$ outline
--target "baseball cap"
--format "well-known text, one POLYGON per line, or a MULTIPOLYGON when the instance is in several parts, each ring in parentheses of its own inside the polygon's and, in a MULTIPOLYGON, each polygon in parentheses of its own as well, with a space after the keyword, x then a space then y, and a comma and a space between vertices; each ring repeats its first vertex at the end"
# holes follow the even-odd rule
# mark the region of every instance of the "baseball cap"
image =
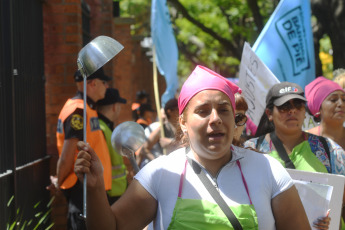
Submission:
MULTIPOLYGON (((104 72, 103 68, 101 68, 96 71, 96 72, 92 74, 88 77, 87 76, 87 80, 95 79, 97 78, 104 81, 108 81, 112 80, 112 78, 104 74, 104 72)), ((83 81, 83 76, 81 74, 79 70, 77 70, 74 75, 75 82, 79 82, 83 81)))
POLYGON ((113 104, 118 103, 126 104, 126 99, 122 98, 120 95, 118 90, 114 88, 107 88, 106 93, 104 99, 98 101, 97 104, 100 105, 109 105, 113 104))
POLYGON ((297 84, 289 82, 282 82, 272 86, 268 92, 266 98, 266 107, 270 107, 271 105, 280 106, 292 99, 299 99, 305 101, 307 100, 304 96, 304 92, 302 88, 297 84))

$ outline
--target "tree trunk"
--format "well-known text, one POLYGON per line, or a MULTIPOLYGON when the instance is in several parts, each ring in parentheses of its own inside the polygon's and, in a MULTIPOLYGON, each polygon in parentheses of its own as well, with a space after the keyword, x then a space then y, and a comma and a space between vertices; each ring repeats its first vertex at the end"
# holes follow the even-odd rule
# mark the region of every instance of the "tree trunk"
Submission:
POLYGON ((311 0, 311 4, 312 14, 316 17, 318 21, 317 25, 313 29, 314 34, 315 54, 316 66, 317 74, 321 74, 317 72, 319 72, 321 68, 321 62, 319 58, 319 40, 325 33, 329 36, 332 44, 333 52, 333 69, 341 68, 345 68, 345 9, 345 4, 344 0, 311 0))

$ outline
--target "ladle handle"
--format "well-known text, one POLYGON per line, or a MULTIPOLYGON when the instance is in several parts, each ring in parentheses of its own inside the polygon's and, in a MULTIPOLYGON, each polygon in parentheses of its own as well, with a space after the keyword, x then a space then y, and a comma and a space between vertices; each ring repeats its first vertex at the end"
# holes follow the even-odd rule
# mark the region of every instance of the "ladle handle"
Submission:
MULTIPOLYGON (((87 98, 87 78, 84 73, 83 78, 83 107, 84 105, 83 112, 83 140, 86 144, 87 139, 86 135, 87 131, 87 113, 86 115, 87 107, 87 102, 86 104, 87 98)), ((87 211, 87 201, 86 203, 87 195, 87 177, 86 173, 84 173, 83 184, 83 215, 84 219, 86 219, 87 211)))
POLYGON ((130 163, 131 163, 135 173, 138 173, 140 169, 132 153, 129 157, 130 163))

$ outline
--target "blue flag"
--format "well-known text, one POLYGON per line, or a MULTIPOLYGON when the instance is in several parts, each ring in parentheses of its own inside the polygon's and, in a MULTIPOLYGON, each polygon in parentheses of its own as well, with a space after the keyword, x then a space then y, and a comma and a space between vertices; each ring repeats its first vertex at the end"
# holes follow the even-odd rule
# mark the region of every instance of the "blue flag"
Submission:
POLYGON ((178 87, 177 68, 178 54, 178 50, 174 34, 172 28, 170 20, 170 16, 166 2, 166 0, 152 0, 151 11, 151 34, 154 47, 155 45, 156 55, 156 59, 157 67, 161 75, 165 77, 167 87, 165 92, 163 93, 161 101, 163 107, 167 101, 175 96, 176 91, 178 87))
POLYGON ((286 81, 293 82, 304 88, 308 83, 315 79, 315 64, 313 38, 311 23, 311 19, 310 0, 281 0, 273 13, 253 46, 254 51, 280 81, 286 81))

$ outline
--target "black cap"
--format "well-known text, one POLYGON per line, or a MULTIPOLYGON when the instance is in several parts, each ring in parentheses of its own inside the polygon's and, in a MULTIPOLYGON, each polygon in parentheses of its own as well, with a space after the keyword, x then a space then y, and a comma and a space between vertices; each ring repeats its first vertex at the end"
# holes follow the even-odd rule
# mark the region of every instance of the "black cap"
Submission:
POLYGON ((125 104, 127 102, 126 99, 122 98, 120 95, 118 90, 114 88, 107 88, 106 93, 104 99, 98 101, 97 104, 102 106, 103 105, 109 105, 117 103, 120 103, 125 104))
MULTIPOLYGON (((87 80, 95 79, 97 78, 104 81, 108 81, 113 80, 110 77, 104 74, 103 68, 101 68, 96 71, 96 72, 92 74, 88 77, 87 76, 87 80)), ((74 75, 75 82, 79 82, 83 81, 83 77, 80 72, 81 71, 77 70, 74 75)))
POLYGON ((282 82, 272 86, 268 92, 267 96, 266 97, 266 107, 269 107, 273 105, 277 106, 281 106, 282 105, 286 102, 292 99, 299 99, 305 101, 307 101, 305 97, 304 96, 304 92, 302 88, 297 84, 289 82, 282 82))

